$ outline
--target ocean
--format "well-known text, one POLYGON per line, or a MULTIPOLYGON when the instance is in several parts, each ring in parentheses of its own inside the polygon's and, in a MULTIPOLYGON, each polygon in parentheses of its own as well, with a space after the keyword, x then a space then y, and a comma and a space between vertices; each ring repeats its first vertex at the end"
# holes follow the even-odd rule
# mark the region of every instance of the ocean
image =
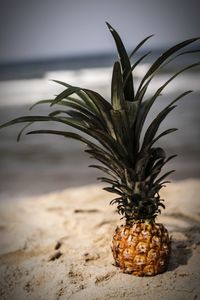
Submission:
MULTIPOLYGON (((0 166, 1 170, 0 177, 0 199, 17 198, 40 194, 75 186, 96 183, 96 177, 103 175, 94 169, 86 167, 93 162, 84 151, 84 146, 75 141, 56 136, 44 135, 23 136, 19 143, 15 140, 22 125, 16 125, 0 130, 0 166)), ((108 56, 99 58, 83 59, 81 64, 77 62, 67 66, 57 62, 57 66, 49 62, 36 66, 32 65, 14 66, 0 66, 1 73, 0 80, 0 124, 19 116, 39 114, 44 115, 52 111, 49 107, 42 105, 37 107, 31 112, 27 109, 38 100, 52 98, 63 88, 50 80, 57 79, 75 85, 92 89, 102 94, 106 99, 110 99, 110 84, 112 73, 111 64, 112 56, 108 56)), ((165 171, 176 169, 175 173, 170 176, 170 180, 178 180, 186 178, 196 178, 200 176, 200 165, 199 161, 200 145, 200 120, 199 116, 200 108, 200 69, 194 71, 190 71, 182 75, 171 84, 153 106, 146 124, 146 128, 155 115, 167 104, 183 91, 192 89, 194 92, 180 101, 177 107, 162 124, 160 131, 173 127, 178 128, 178 131, 162 138, 159 145, 164 147, 168 155, 178 154, 177 158, 167 164, 165 171)), ((174 73, 176 67, 172 67, 156 76, 147 94, 149 96, 174 73)), ((149 66, 148 62, 140 66, 135 74, 136 86, 149 66)), ((56 124, 49 124, 45 125, 40 123, 31 128, 48 128, 58 129, 63 127, 56 124)))

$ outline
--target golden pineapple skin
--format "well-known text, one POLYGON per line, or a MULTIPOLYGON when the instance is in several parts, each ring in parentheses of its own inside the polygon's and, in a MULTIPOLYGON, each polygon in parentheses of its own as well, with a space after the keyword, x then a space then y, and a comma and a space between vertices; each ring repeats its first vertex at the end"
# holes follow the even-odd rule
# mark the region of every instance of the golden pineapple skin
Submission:
POLYGON ((138 276, 152 276, 163 272, 166 270, 168 263, 170 251, 170 240, 168 232, 164 225, 159 223, 144 221, 137 221, 137 222, 130 224, 121 225, 120 227, 117 227, 115 233, 113 237, 112 248, 113 255, 117 266, 121 268, 124 273, 132 274, 138 276))

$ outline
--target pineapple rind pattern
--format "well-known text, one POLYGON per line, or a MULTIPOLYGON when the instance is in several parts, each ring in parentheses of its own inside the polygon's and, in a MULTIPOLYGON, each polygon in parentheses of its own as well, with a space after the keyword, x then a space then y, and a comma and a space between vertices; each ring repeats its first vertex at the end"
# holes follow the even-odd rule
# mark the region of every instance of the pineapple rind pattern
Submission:
POLYGON ((161 224, 153 222, 140 221, 132 224, 126 224, 116 228, 115 233, 113 237, 112 248, 113 255, 117 266, 121 268, 124 273, 132 274, 138 276, 152 276, 164 272, 167 268, 170 251, 170 240, 168 232, 166 228, 161 224))

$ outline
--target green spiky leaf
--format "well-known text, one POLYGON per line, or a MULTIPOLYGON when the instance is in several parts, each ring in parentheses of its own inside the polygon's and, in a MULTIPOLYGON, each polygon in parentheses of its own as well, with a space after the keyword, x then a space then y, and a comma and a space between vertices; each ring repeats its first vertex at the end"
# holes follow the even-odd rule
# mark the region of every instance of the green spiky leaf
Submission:
MULTIPOLYGON (((127 76, 127 75, 131 69, 131 65, 130 60, 128 56, 127 52, 121 39, 119 35, 115 29, 108 23, 106 22, 107 25, 115 41, 119 56, 122 68, 123 75, 123 79, 124 81, 127 76)), ((128 101, 134 101, 134 95, 133 78, 131 74, 130 74, 129 78, 128 78, 124 87, 124 91, 125 99, 128 101)))
POLYGON ((123 84, 121 70, 119 62, 115 62, 113 69, 112 81, 111 88, 112 88, 111 93, 111 101, 113 109, 117 111, 123 109, 125 106, 125 101, 123 88, 123 84))

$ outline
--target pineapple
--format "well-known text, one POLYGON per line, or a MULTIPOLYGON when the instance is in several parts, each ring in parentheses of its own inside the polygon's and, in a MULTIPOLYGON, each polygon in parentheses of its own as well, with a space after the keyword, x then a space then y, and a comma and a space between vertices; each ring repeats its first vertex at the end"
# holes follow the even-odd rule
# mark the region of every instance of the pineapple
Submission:
POLYGON ((57 108, 45 116, 26 116, 18 118, 1 125, 3 127, 19 123, 26 123, 18 135, 18 141, 23 132, 36 121, 42 122, 53 121, 68 125, 84 133, 83 135, 71 131, 51 130, 46 129, 30 131, 26 134, 54 134, 80 141, 86 145, 86 152, 100 163, 89 166, 98 169, 107 174, 97 179, 109 185, 103 189, 117 195, 110 204, 116 204, 118 211, 125 223, 116 229, 112 243, 112 251, 116 264, 123 272, 141 276, 155 275, 166 270, 170 253, 170 240, 167 229, 163 225, 155 222, 157 215, 161 212, 161 208, 165 208, 163 201, 160 197, 159 192, 166 182, 165 179, 172 171, 159 175, 164 165, 177 155, 167 157, 164 149, 155 145, 160 138, 178 129, 170 128, 157 135, 158 128, 166 117, 176 106, 176 102, 192 91, 185 91, 172 100, 152 121, 145 132, 143 127, 150 109, 167 85, 176 77, 183 72, 200 64, 195 63, 181 69, 171 77, 149 98, 145 95, 154 76, 164 67, 179 56, 197 52, 200 50, 181 50, 199 39, 198 38, 188 39, 168 49, 154 61, 136 88, 133 76, 136 68, 150 52, 143 55, 132 63, 131 61, 137 52, 151 36, 147 37, 139 43, 129 56, 118 33, 111 25, 106 23, 114 39, 118 51, 119 59, 114 63, 112 76, 111 91, 111 103, 95 91, 70 85, 64 82, 54 80, 66 88, 53 99, 40 101, 33 105, 47 104, 57 108))

